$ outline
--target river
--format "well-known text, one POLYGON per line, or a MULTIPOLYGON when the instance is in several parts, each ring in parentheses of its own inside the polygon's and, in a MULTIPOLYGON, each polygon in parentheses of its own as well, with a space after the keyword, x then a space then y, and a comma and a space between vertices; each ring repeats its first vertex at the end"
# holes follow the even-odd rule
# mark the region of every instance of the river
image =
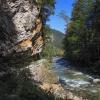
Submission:
POLYGON ((96 79, 92 76, 85 73, 76 69, 75 68, 76 65, 73 64, 69 61, 61 57, 53 57, 52 65, 52 69, 56 74, 60 83, 61 83, 64 88, 71 91, 76 95, 80 96, 85 99, 92 100, 100 100, 100 81, 99 77, 98 79, 96 79))

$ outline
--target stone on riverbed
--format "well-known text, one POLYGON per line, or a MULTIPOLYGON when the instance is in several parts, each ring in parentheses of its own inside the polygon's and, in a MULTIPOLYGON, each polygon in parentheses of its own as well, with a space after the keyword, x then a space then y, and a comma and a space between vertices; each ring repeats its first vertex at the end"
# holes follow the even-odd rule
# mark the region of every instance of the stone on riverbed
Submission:
POLYGON ((93 79, 93 83, 96 84, 100 84, 100 79, 93 79))
POLYGON ((79 97, 75 95, 71 92, 69 90, 65 90, 60 83, 59 84, 56 78, 58 77, 55 77, 53 72, 49 69, 48 68, 48 63, 47 65, 48 61, 45 59, 41 59, 43 60, 40 60, 35 63, 31 63, 28 67, 30 70, 33 76, 33 78, 37 83, 37 85, 39 85, 40 88, 46 92, 49 93, 49 92, 53 94, 54 95, 56 96, 54 97, 61 98, 64 100, 70 100, 68 99, 75 100, 81 100, 80 97, 79 97), (42 84, 38 84, 39 82, 42 84))

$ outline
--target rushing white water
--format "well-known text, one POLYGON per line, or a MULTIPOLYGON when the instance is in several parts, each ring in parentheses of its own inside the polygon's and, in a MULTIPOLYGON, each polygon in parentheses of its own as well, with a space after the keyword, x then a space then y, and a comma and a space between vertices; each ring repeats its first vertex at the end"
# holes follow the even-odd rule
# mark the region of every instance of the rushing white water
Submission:
POLYGON ((85 74, 82 72, 76 70, 74 65, 74 69, 72 65, 69 61, 68 61, 60 57, 54 57, 53 60, 52 66, 52 70, 57 74, 59 82, 66 88, 72 90, 76 90, 80 92, 78 93, 84 92, 85 96, 88 96, 89 95, 92 100, 100 100, 100 79, 95 79, 91 76, 87 74, 85 74), (92 99, 95 97, 97 99, 92 99))

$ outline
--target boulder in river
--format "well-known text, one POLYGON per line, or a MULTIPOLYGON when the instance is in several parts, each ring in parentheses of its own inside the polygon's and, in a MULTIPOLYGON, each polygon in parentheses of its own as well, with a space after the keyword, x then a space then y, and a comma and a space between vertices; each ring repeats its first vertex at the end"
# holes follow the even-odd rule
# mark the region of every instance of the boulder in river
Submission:
POLYGON ((96 84, 100 84, 100 79, 93 79, 93 83, 96 84))

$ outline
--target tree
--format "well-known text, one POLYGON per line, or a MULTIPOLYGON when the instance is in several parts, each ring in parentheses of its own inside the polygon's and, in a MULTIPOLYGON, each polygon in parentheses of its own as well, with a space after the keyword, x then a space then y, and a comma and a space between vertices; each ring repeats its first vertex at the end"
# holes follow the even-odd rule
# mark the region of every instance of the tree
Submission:
MULTIPOLYGON (((36 4, 37 4, 40 12, 39 16, 41 16, 43 20, 49 18, 47 17, 54 13, 55 4, 55 0, 36 0, 36 4)), ((45 21, 44 20, 44 22, 45 22, 45 21)))
MULTIPOLYGON (((65 55, 69 58, 74 60, 75 61, 79 61, 90 66, 93 66, 93 68, 90 67, 90 69, 97 69, 100 64, 100 56, 99 58, 100 52, 100 38, 99 40, 100 34, 100 16, 100 0, 76 0, 76 2, 74 4, 71 19, 70 23, 68 25, 66 32, 66 36, 64 40, 65 47, 64 45, 65 53, 65 55)), ((93 71, 97 71, 99 70, 95 70, 93 71)))

